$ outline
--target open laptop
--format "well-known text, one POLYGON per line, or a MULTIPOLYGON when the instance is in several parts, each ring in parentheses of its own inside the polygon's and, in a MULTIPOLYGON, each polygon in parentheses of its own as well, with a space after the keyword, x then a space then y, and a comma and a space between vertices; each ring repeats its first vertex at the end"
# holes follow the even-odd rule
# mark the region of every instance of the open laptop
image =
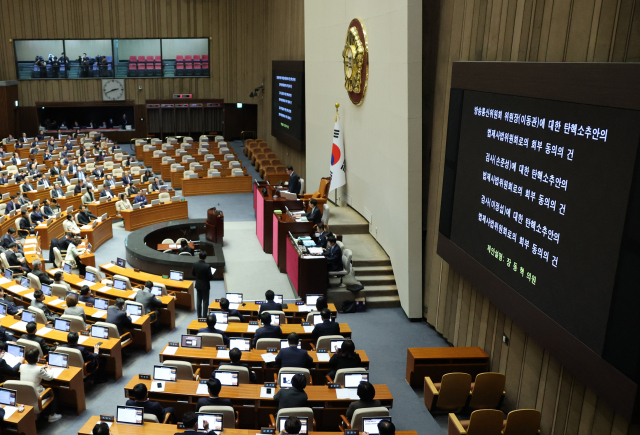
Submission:
POLYGON ((26 289, 29 289, 30 287, 30 279, 25 276, 24 276, 21 278, 20 285, 26 289))
POLYGON ((311 306, 315 306, 317 303, 318 298, 319 298, 323 295, 315 294, 310 294, 306 295, 306 305, 311 306))
POLYGON ((87 271, 85 273, 85 280, 88 281, 95 283, 96 282, 95 280, 96 278, 94 273, 87 271))
POLYGON ((5 278, 12 280, 13 278, 13 273, 10 269, 6 269, 5 272, 5 278))
MULTIPOLYGON (((290 347, 287 339, 281 339, 280 342, 280 348, 283 349, 290 347)), ((299 340, 299 342, 297 346, 298 349, 301 349, 301 340, 299 340)))
POLYGON ((293 384, 291 384, 293 376, 294 376, 298 373, 290 373, 280 371, 280 388, 291 388, 293 384))
POLYGON ((280 324, 280 316, 276 314, 271 314, 271 325, 275 326, 279 326, 280 324))
POLYGON ((331 353, 335 353, 340 350, 344 340, 331 340, 330 345, 330 351, 331 353))
POLYGON ((107 310, 109 306, 109 302, 107 299, 99 298, 95 298, 94 304, 94 308, 98 310, 107 310))
POLYGON ((251 350, 251 339, 247 338, 239 338, 235 337, 237 338, 230 338, 230 340, 229 349, 238 348, 240 351, 247 352, 251 350))
POLYGON ((71 274, 72 274, 72 268, 70 264, 66 263, 65 263, 63 267, 63 269, 64 273, 71 274))
POLYGON ((210 311, 210 314, 214 314, 216 317, 216 324, 228 324, 228 313, 224 312, 216 311, 210 311))
POLYGON ((154 370, 153 379, 162 381, 177 382, 177 367, 173 366, 168 366, 154 365, 154 370))
POLYGON ((154 286, 151 288, 151 292, 154 296, 158 297, 162 296, 162 288, 160 287, 154 286))
POLYGON ((70 332, 70 326, 71 322, 68 320, 59 319, 55 319, 54 324, 54 329, 59 331, 66 332, 70 332))
POLYGON ((315 325, 319 324, 323 322, 321 316, 321 314, 314 314, 313 317, 313 324, 315 325))
POLYGON ((43 293, 47 296, 51 296, 52 293, 51 290, 50 286, 45 284, 41 284, 41 289, 43 293))
POLYGON ((15 390, 8 389, 4 388, 0 388, 0 404, 8 406, 16 406, 17 391, 15 390))
POLYGON ((179 271, 175 271, 171 270, 169 274, 169 279, 177 281, 183 281, 183 272, 179 271))
POLYGON ((109 337, 109 331, 107 327, 97 326, 93 325, 92 327, 91 325, 91 337, 93 338, 104 339, 108 339, 109 337))
POLYGON ((136 322, 142 315, 142 307, 138 305, 130 304, 125 304, 126 313, 130 316, 133 322, 136 322))
POLYGON ((239 371, 220 371, 216 370, 214 373, 214 377, 219 380, 222 386, 238 386, 239 371))
POLYGON ((243 303, 243 294, 241 293, 226 293, 225 297, 229 302, 230 306, 228 307, 231 309, 238 309, 239 305, 243 303))
POLYGON ((206 421, 208 424, 208 430, 210 431, 212 430, 218 433, 223 430, 223 414, 206 413, 202 412, 198 412, 197 415, 198 415, 197 430, 200 431, 204 431, 204 422, 206 421))
POLYGON ((7 353, 17 358, 21 358, 24 357, 25 350, 25 346, 7 343, 7 353))
POLYGON ((22 312, 21 320, 27 323, 32 322, 36 322, 36 317, 35 313, 29 311, 25 309, 22 312))
POLYGON ((50 366, 54 367, 52 371, 56 379, 63 371, 69 367, 68 360, 68 355, 64 353, 54 352, 49 352, 48 362, 50 366))
MULTIPOLYGON (((306 417, 297 417, 301 424, 301 428, 299 432, 299 434, 307 434, 308 432, 308 418, 306 417)), ((278 424, 278 430, 283 431, 284 431, 285 424, 288 418, 289 417, 280 417, 278 424)))
POLYGON ((113 282, 113 287, 116 289, 121 290, 125 290, 127 289, 127 285, 126 281, 119 279, 114 279, 113 282))
POLYGON ((121 258, 117 258, 116 262, 117 266, 122 267, 126 267, 126 262, 125 260, 121 258))
POLYGON ((274 302, 279 304, 283 304, 283 295, 281 295, 277 294, 279 295, 274 295, 274 302))
POLYGON ((6 316, 7 312, 7 305, 3 303, 0 303, 0 317, 2 317, 6 316))
POLYGON ((389 416, 387 417, 366 417, 362 419, 362 432, 366 432, 371 435, 379 435, 378 424, 382 421, 391 421, 391 417, 389 416))
POLYGON ((143 426, 143 420, 144 408, 140 407, 124 406, 117 406, 116 421, 119 424, 130 424, 134 425, 143 426))
POLYGON ((182 335, 181 338, 181 347, 200 349, 202 348, 202 337, 200 336, 188 335, 182 335))
POLYGON ((368 382, 369 377, 369 373, 345 373, 344 378, 344 388, 357 388, 361 382, 368 382))

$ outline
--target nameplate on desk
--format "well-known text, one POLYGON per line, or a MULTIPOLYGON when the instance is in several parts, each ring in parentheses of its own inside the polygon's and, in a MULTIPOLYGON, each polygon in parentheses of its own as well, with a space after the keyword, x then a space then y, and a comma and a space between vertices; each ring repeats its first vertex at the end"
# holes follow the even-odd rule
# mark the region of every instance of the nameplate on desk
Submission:
POLYGON ((115 420, 114 416, 110 415, 100 415, 100 421, 110 422, 114 422, 115 420))
POLYGON ((275 428, 261 428, 261 434, 275 434, 275 428))
POLYGON ((206 318, 198 318, 198 322, 205 323, 206 323, 206 318))
POLYGON ((215 347, 217 348, 215 349, 220 350, 227 350, 226 346, 222 345, 219 345, 215 347))
POLYGON ((296 301, 296 305, 305 305, 305 302, 303 301, 296 301))
POLYGON ((201 380, 200 379, 199 384, 207 384, 208 380, 201 380))
POLYGON ((251 321, 250 320, 249 325, 258 325, 258 322, 256 321, 251 321))
POLYGON ((344 435, 359 435, 359 430, 347 429, 346 429, 344 433, 344 435))
POLYGON ((169 342, 168 345, 171 346, 175 347, 179 347, 179 343, 177 342, 169 342))
POLYGON ((147 374, 139 374, 139 379, 149 380, 151 379, 151 375, 147 374))
POLYGON ((177 429, 185 429, 185 426, 183 422, 178 422, 177 425, 177 429))
POLYGON ((255 301, 255 304, 258 305, 262 305, 263 303, 263 301, 255 301))
POLYGON ((219 303, 220 301, 220 299, 214 299, 216 300, 214 301, 219 303))
POLYGON ((302 326, 310 326, 312 325, 308 322, 302 322, 302 326))
POLYGON ((329 383, 328 386, 330 389, 337 389, 341 387, 341 385, 337 383, 329 383))
POLYGON ((317 349, 317 353, 328 353, 328 350, 326 349, 317 349))
POLYGON ((86 305, 86 307, 92 308, 93 306, 93 304, 89 303, 84 304, 86 305))
POLYGON ((267 352, 273 352, 277 353, 278 351, 278 349, 276 348, 269 348, 268 347, 267 352))
POLYGON ((90 336, 90 333, 87 331, 80 331, 80 333, 79 331, 80 335, 86 336, 90 336))
POLYGON ((274 388, 276 387, 276 383, 274 382, 265 382, 264 385, 266 388, 274 388))

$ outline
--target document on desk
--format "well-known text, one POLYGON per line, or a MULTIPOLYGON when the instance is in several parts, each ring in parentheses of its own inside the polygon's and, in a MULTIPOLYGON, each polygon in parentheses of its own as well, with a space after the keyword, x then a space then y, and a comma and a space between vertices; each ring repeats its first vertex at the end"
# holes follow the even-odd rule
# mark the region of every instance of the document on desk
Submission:
POLYGON ((316 355, 319 362, 329 362, 330 360, 330 355, 327 353, 320 353, 316 355))
POLYGON ((37 331, 36 334, 36 335, 40 336, 44 336, 45 335, 49 332, 52 331, 52 328, 47 327, 43 327, 37 331))
MULTIPOLYGON (((58 268, 56 269, 52 269, 47 271, 50 272, 52 274, 54 274, 58 272, 62 272, 63 270, 58 268)), ((0 283, 1 285, 1 281, 0 283)))
POLYGON ((229 304, 229 309, 232 310, 236 310, 240 308, 240 304, 229 304))
POLYGON ((8 283, 13 280, 10 280, 6 278, 6 277, 2 277, 1 279, 0 277, 0 285, 8 283))
POLYGON ((5 413, 4 415, 4 419, 5 421, 7 420, 17 411, 17 407, 13 406, 6 405, 5 404, 3 408, 5 413))
POLYGON ((301 215, 305 213, 304 211, 294 211, 290 213, 293 215, 301 215))
POLYGON ((37 251, 35 250, 30 250, 28 251, 24 251, 24 255, 33 255, 37 254, 37 251))
POLYGON ((321 254, 323 253, 323 249, 319 247, 308 247, 308 250, 310 254, 321 254))
POLYGON ((176 346, 168 346, 163 350, 162 354, 165 355, 175 355, 176 351, 177 353, 178 347, 176 346))
POLYGON ((84 280, 83 280, 75 284, 79 287, 81 287, 85 285, 90 287, 96 283, 90 281, 84 280))
POLYGON ((24 242, 24 247, 27 247, 33 245, 37 245, 37 240, 35 239, 26 239, 24 242))
POLYGON ((256 332, 257 328, 258 330, 258 325, 248 325, 247 328, 247 332, 256 332))
POLYGON ((95 311, 91 316, 91 317, 98 318, 102 318, 106 316, 107 312, 108 311, 102 310, 97 310, 99 311, 95 311))
POLYGON ((343 388, 341 389, 335 389, 337 399, 340 399, 359 400, 359 396, 357 394, 357 389, 353 388, 343 388))
POLYGON ((275 394, 275 388, 271 388, 271 393, 267 393, 267 387, 261 387, 260 393, 260 397, 263 398, 273 398, 273 397, 275 394))
POLYGON ((49 302, 47 303, 50 305, 56 306, 64 302, 64 299, 55 299, 49 302))
POLYGON ((135 323, 136 322, 142 317, 140 316, 134 315, 130 315, 131 320, 135 323))
POLYGON ((83 343, 90 338, 89 336, 81 335, 80 335, 78 339, 78 344, 82 344, 83 343))
POLYGON ((84 225, 79 228, 82 230, 87 230, 92 228, 92 225, 84 225))
POLYGON ((165 381, 158 381, 154 380, 151 382, 151 386, 150 391, 153 392, 163 392, 165 388, 165 381))
POLYGON ((106 269, 109 269, 115 266, 115 264, 111 263, 107 263, 103 265, 100 266, 106 269))
POLYGON ((32 292, 22 295, 24 297, 28 299, 33 300, 34 298, 34 292, 32 292))
POLYGON ((29 289, 20 285, 14 285, 7 288, 11 291, 17 293, 27 290, 29 289))
POLYGON ((319 259, 324 258, 323 256, 319 255, 303 255, 302 258, 305 259, 319 259))
POLYGON ((178 245, 176 244, 169 244, 169 249, 178 249, 178 245))
POLYGON ((299 305, 298 307, 298 311, 301 312, 310 312, 315 310, 315 307, 313 306, 303 305, 299 305))
POLYGON ((196 391, 196 395, 204 395, 208 396, 209 394, 208 388, 207 384, 198 384, 197 390, 196 391))
POLYGON ((50 367, 50 372, 51 372, 54 378, 58 378, 63 372, 66 369, 59 367, 52 367, 51 369, 50 367))
POLYGON ((12 329, 18 330, 26 332, 26 322, 24 321, 19 321, 10 326, 11 330, 12 329))
POLYGON ((276 356, 275 354, 269 353, 264 353, 266 354, 261 354, 262 359, 267 363, 275 362, 276 356))
POLYGON ((227 350, 219 350, 218 349, 216 358, 219 359, 228 359, 230 358, 229 353, 231 351, 227 350))
POLYGON ((216 326, 216 328, 222 331, 227 331, 228 325, 229 324, 221 324, 217 323, 216 326))
POLYGON ((312 333, 314 328, 314 325, 310 325, 308 326, 303 326, 304 332, 307 333, 312 333))

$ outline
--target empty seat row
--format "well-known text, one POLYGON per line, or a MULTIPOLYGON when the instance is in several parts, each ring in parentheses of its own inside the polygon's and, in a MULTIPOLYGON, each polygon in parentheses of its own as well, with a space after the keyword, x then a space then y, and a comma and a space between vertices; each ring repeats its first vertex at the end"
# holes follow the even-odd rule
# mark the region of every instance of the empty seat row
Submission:
POLYGON ((157 63, 161 64, 162 60, 160 55, 155 55, 157 56, 130 56, 129 59, 129 63, 157 63))
POLYGON ((176 64, 182 63, 209 62, 209 56, 207 55, 177 55, 176 58, 176 64))

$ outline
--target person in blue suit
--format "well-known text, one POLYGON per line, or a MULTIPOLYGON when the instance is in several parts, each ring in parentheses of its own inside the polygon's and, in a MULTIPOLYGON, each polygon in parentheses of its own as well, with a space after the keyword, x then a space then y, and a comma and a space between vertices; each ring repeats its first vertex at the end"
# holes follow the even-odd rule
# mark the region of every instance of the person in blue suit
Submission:
POLYGON ((300 178, 294 171, 292 166, 287 166, 286 171, 289 176, 290 176, 288 185, 288 189, 290 193, 301 194, 300 189, 301 191, 301 187, 300 178))
POLYGON ((224 333, 224 332, 215 328, 216 322, 217 320, 215 314, 209 314, 206 319, 207 327, 199 329, 197 333, 208 333, 219 334, 222 336, 223 340, 225 346, 229 346, 230 341, 228 337, 224 333))
POLYGON ((326 231, 326 226, 322 223, 321 223, 317 225, 319 235, 318 236, 318 246, 324 249, 328 248, 327 247, 327 236, 329 235, 326 231))
POLYGON ((327 238, 328 246, 322 255, 324 255, 327 259, 327 271, 339 271, 343 270, 342 256, 342 252, 340 246, 336 242, 336 237, 332 235, 327 238))
POLYGON ((211 378, 207 381, 207 385, 209 393, 209 397, 203 398, 199 398, 197 404, 196 411, 199 411, 201 407, 206 406, 232 406, 232 403, 230 399, 224 399, 218 397, 220 393, 221 389, 221 382, 216 378, 211 378))
POLYGON ((155 415, 160 423, 164 422, 165 414, 170 413, 172 418, 174 414, 174 407, 169 407, 165 408, 158 402, 153 402, 148 399, 148 391, 146 385, 141 383, 135 385, 132 391, 134 399, 127 399, 126 406, 144 407, 144 413, 152 414, 155 415))
POLYGON ((242 354, 243 352, 237 348, 232 348, 229 353, 230 362, 221 362, 219 366, 225 366, 233 368, 234 367, 243 367, 249 369, 250 382, 256 382, 256 375, 254 371, 250 370, 248 363, 241 363, 242 354))
POLYGON ((260 314, 264 311, 282 311, 282 305, 274 302, 274 298, 275 294, 272 290, 267 290, 265 293, 266 303, 261 304, 259 312, 260 314))
POLYGON ((258 341, 261 338, 282 338, 282 331, 280 326, 275 325, 271 325, 271 315, 268 313, 263 313, 259 316, 264 326, 256 330, 254 337, 253 344, 254 349, 258 341))
POLYGON ((287 348, 281 349, 276 357, 275 361, 278 366, 283 367, 312 368, 313 364, 313 360, 306 350, 302 349, 298 349, 299 337, 297 333, 294 332, 289 334, 287 338, 289 346, 287 348))
POLYGON ((321 312, 322 323, 315 325, 312 334, 314 341, 323 336, 332 335, 341 335, 340 330, 339 323, 331 321, 331 312, 328 308, 324 308, 321 312))
POLYGON ((233 309, 229 309, 229 303, 228 299, 224 298, 220 298, 220 307, 222 312, 226 312, 230 318, 232 316, 240 318, 240 322, 245 322, 245 319, 243 315, 237 310, 233 309))

